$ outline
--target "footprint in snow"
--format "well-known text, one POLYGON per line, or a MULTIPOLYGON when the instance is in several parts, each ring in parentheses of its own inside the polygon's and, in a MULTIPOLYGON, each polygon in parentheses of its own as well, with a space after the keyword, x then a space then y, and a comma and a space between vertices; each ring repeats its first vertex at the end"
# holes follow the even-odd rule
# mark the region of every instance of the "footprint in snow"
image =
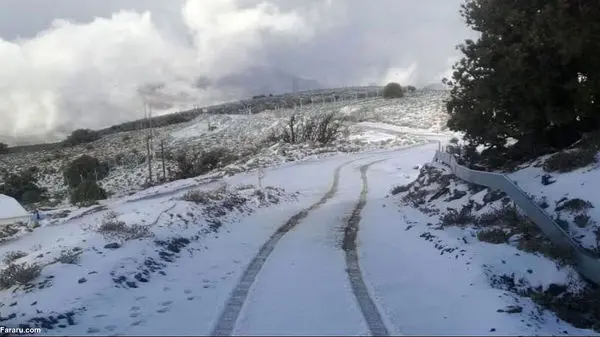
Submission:
POLYGON ((166 307, 162 308, 156 311, 158 313, 165 313, 169 311, 170 309, 169 307, 166 307))
POLYGON ((166 302, 162 302, 161 305, 162 306, 167 306, 173 303, 173 301, 164 301, 166 302))
POLYGON ((137 326, 141 324, 147 322, 144 320, 138 320, 133 322, 132 321, 131 326, 137 326))
POLYGON ((192 290, 188 289, 185 289, 184 292, 185 294, 189 294, 192 293, 192 290))

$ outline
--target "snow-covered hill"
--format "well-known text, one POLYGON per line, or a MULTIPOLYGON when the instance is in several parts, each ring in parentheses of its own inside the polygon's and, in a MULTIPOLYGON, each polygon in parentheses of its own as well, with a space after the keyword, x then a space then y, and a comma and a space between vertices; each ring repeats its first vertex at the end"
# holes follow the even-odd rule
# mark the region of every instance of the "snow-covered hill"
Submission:
MULTIPOLYGON (((11 327, 40 327, 43 334, 68 335, 182 335, 186 334, 300 335, 335 334, 364 335, 596 335, 597 291, 578 276, 563 253, 551 245, 527 219, 521 217, 504 195, 459 181, 442 165, 430 163, 438 146, 456 135, 445 130, 444 91, 424 90, 395 101, 373 98, 331 103, 316 103, 292 109, 279 109, 252 115, 204 114, 188 123, 155 129, 155 141, 163 140, 168 154, 225 147, 234 150, 237 159, 224 167, 194 178, 175 180, 145 189, 144 130, 110 135, 88 145, 1 157, 3 167, 14 169, 39 165, 42 184, 60 199, 65 194, 60 168, 77 153, 86 152, 111 162, 111 173, 101 183, 113 196, 90 207, 76 207, 63 203, 45 211, 39 227, 13 225, 0 230, 0 298, 0 325, 11 327), (320 147, 311 142, 291 144, 272 138, 295 116, 311 118, 335 111, 342 126, 338 139, 320 147)), ((565 196, 593 202, 596 166, 564 174, 554 174, 554 184, 539 185, 541 168, 531 165, 511 174, 521 187, 552 206, 565 196)), ((564 215, 573 234, 593 250, 595 221, 600 220, 594 209, 583 203, 590 226, 577 226, 575 216, 560 202, 554 210, 564 215)), ((175 161, 167 159, 167 170, 175 170, 175 161)), ((155 172, 163 172, 159 160, 153 162, 155 172)))
MULTIPOLYGON (((154 152, 158 152, 161 139, 165 142, 167 176, 172 177, 175 171, 174 155, 183 151, 208 150, 219 147, 225 147, 232 150, 241 158, 216 174, 234 173, 256 168, 258 164, 273 165, 322 155, 412 144, 423 141, 422 137, 407 134, 401 135, 396 134, 381 141, 375 141, 379 136, 373 133, 365 134, 368 129, 356 123, 364 121, 384 122, 400 126, 412 127, 419 125, 434 132, 442 130, 444 124, 443 101, 446 97, 443 92, 425 91, 397 100, 388 100, 373 98, 332 103, 316 103, 292 109, 281 109, 250 115, 227 114, 223 115, 203 114, 191 122, 154 129, 154 152), (335 112, 346 119, 344 128, 349 130, 335 143, 319 148, 304 144, 294 145, 267 141, 271 131, 284 125, 291 115, 317 115, 327 112, 335 112)), ((40 169, 39 177, 42 186, 48 189, 50 194, 58 198, 64 198, 66 191, 61 170, 67 162, 80 154, 85 153, 109 162, 111 166, 110 175, 100 183, 113 196, 120 196, 140 190, 145 186, 148 175, 148 166, 146 160, 146 130, 108 134, 96 142, 68 148, 58 148, 54 150, 7 154, 0 156, 0 170, 16 171, 35 166, 40 169)), ((152 161, 153 172, 162 174, 162 163, 158 156, 152 161)))

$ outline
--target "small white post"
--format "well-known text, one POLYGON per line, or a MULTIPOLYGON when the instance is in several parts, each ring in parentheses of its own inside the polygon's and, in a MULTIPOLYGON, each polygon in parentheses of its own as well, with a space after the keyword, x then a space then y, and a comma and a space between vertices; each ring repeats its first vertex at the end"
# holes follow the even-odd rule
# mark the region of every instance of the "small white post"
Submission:
POLYGON ((264 193, 262 181, 264 177, 264 169, 261 164, 259 160, 258 162, 258 166, 257 177, 259 190, 264 193))

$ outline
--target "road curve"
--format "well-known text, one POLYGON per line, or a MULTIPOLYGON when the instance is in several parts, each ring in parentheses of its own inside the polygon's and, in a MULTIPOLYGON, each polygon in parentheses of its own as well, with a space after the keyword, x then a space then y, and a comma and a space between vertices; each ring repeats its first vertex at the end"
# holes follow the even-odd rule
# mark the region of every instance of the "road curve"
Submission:
POLYGON ((369 157, 363 157, 343 163, 335 169, 332 183, 329 189, 320 200, 309 207, 297 213, 290 218, 266 241, 249 264, 242 275, 240 280, 234 289, 226 303, 224 308, 219 317, 215 326, 212 331, 211 335, 216 336, 230 336, 234 329, 244 303, 248 295, 250 289, 268 257, 274 249, 276 245, 283 236, 292 229, 311 212, 323 205, 335 195, 338 191, 340 171, 344 167, 354 162, 368 158, 369 157))

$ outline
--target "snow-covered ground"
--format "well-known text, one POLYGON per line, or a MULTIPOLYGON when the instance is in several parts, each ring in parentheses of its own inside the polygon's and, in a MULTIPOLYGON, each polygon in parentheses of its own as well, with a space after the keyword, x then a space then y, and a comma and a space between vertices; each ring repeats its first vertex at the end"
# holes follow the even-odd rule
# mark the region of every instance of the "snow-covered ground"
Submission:
POLYGON ((230 331, 235 334, 370 334, 369 328, 348 277, 343 245, 348 220, 359 201, 362 185, 360 167, 372 163, 367 172, 368 188, 357 239, 359 261, 365 285, 389 334, 593 334, 592 331, 576 329, 533 304, 530 300, 491 286, 490 275, 516 273, 540 284, 577 277, 569 268, 558 270, 550 260, 503 245, 495 246, 477 241, 458 229, 435 230, 427 223, 431 220, 417 210, 398 206, 398 199, 387 197, 392 186, 416 180, 419 171, 415 167, 429 161, 438 145, 431 144, 405 149, 341 155, 267 169, 262 184, 278 188, 265 190, 273 197, 262 198, 250 184, 257 184, 257 174, 238 174, 197 188, 215 197, 205 204, 181 200, 192 180, 167 184, 153 194, 142 193, 109 201, 94 212, 55 224, 43 220, 43 227, 0 246, 0 255, 19 250, 28 254, 12 262, 46 265, 32 285, 12 287, 2 292, 2 324, 9 326, 25 325, 43 327, 46 334, 69 335, 80 334, 211 334, 231 302, 229 297, 238 294, 234 290, 249 287, 242 306, 230 331), (247 280, 245 270, 265 242, 288 220, 303 209, 308 210, 280 239, 262 263, 253 282, 240 288, 239 280, 247 280), (127 225, 145 225, 150 232, 135 238, 97 231, 112 211, 127 225), (66 259, 67 252, 79 254, 75 262, 66 259), (338 181, 334 184, 335 171, 339 168, 338 181), (319 203, 329 190, 331 195, 319 203))
POLYGON ((572 237, 584 247, 598 253, 600 252, 600 229, 598 225, 600 221, 600 207, 597 207, 598 191, 600 187, 600 165, 596 163, 570 172, 559 174, 551 174, 549 180, 553 182, 547 185, 542 184, 542 176, 547 174, 538 163, 542 163, 548 156, 538 158, 538 162, 510 174, 509 177, 518 184, 520 188, 524 190, 541 203, 544 202, 547 206, 546 210, 554 217, 566 221, 562 222, 572 237), (569 208, 569 203, 573 206, 569 208))
MULTIPOLYGON (((334 110, 346 115, 348 132, 329 148, 314 148, 307 144, 277 144, 257 150, 247 161, 204 176, 172 182, 140 190, 144 164, 133 162, 112 172, 103 185, 110 186, 114 196, 86 209, 64 205, 49 212, 38 229, 22 228, 0 247, 0 256, 4 257, 0 274, 0 326, 42 327, 45 335, 196 335, 201 334, 280 335, 598 335, 592 330, 578 329, 541 307, 522 291, 533 288, 549 291, 565 284, 572 290, 586 285, 572 268, 552 255, 553 249, 524 222, 503 226, 503 218, 485 228, 470 220, 463 224, 440 218, 450 207, 458 211, 470 206, 469 219, 490 219, 490 213, 509 204, 504 197, 463 183, 451 177, 443 165, 430 163, 439 144, 457 135, 443 130, 442 94, 431 92, 397 101, 371 100, 304 107, 303 115, 334 110), (491 243, 478 239, 492 229, 507 231, 506 242, 491 243), (14 265, 42 267, 38 276, 35 269, 17 270, 14 265), (12 285, 6 270, 23 279, 12 285), (410 188, 390 190, 410 182, 410 188), (523 240, 525 233, 534 239, 523 240)), ((203 116, 187 124, 156 130, 172 148, 201 148, 219 145, 240 147, 249 140, 259 141, 297 110, 290 109, 250 116, 228 115, 203 116)), ((561 198, 560 190, 576 181, 593 187, 595 171, 554 176, 557 182, 542 188, 550 203, 561 198)), ((538 168, 527 168, 510 176, 533 195, 540 192, 538 168)), ((99 147, 110 157, 124 135, 116 135, 99 147)), ((592 195, 580 190, 572 196, 591 200, 592 195)), ((47 179, 48 185, 59 184, 60 174, 47 179)))

